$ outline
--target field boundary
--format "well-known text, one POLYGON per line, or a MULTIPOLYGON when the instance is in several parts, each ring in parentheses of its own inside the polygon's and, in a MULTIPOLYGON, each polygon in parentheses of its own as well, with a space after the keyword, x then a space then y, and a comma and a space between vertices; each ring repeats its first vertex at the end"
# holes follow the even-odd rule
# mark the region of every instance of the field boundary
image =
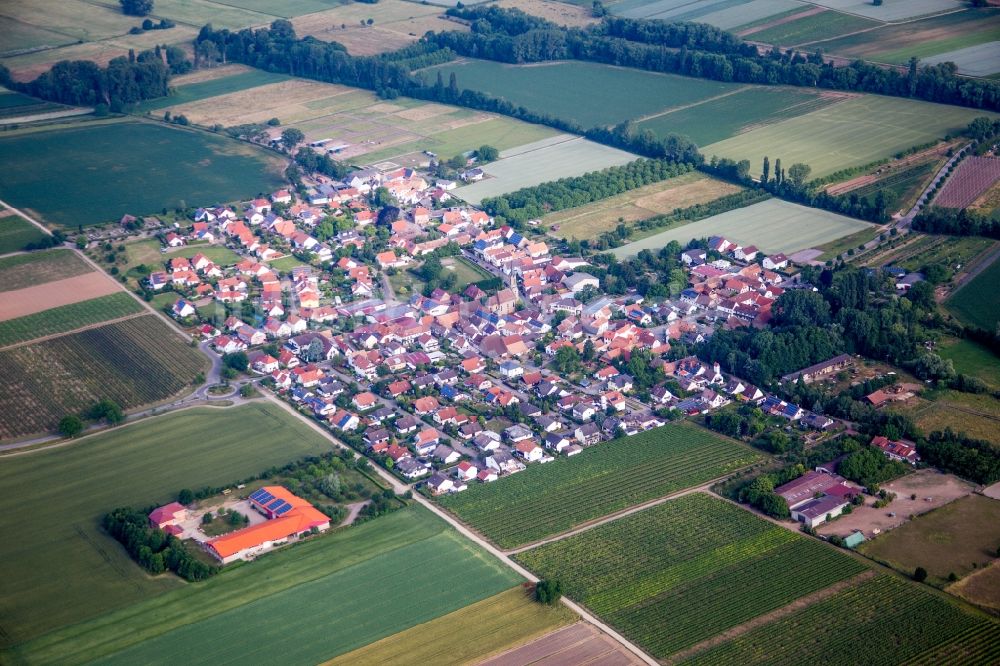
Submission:
POLYGON ((71 330, 51 334, 11 344, 6 346, 0 347, 0 352, 7 351, 24 346, 49 340, 77 333, 91 329, 140 317, 147 316, 149 312, 143 311, 94 323, 71 330))

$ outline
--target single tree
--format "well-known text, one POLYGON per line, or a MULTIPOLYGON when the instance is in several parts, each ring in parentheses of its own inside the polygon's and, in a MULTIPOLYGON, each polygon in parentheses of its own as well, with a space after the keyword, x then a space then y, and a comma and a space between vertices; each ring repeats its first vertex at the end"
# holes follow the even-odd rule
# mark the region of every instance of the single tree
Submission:
POLYGON ((291 151, 296 146, 304 140, 304 133, 296 128, 290 127, 283 130, 281 134, 281 140, 286 150, 291 151))
POLYGON ((186 505, 191 504, 194 500, 194 496, 193 492, 189 489, 183 489, 178 493, 177 500, 180 504, 186 505))
POLYGON ((535 591, 535 597, 538 602, 549 605, 557 604, 562 595, 562 587, 560 581, 541 580, 536 584, 535 591))
POLYGON ((927 571, 922 567, 916 567, 913 575, 913 579, 918 582, 923 582, 927 579, 928 575, 927 571))
POLYGON ((499 156, 499 151, 495 147, 487 145, 482 145, 476 152, 477 157, 482 163, 495 161, 499 156))
POLYGON ((68 415, 61 419, 58 426, 59 433, 64 437, 69 438, 74 438, 80 434, 84 429, 84 425, 81 419, 75 415, 68 415))
POLYGON ((761 183, 766 185, 768 182, 770 174, 770 162, 768 157, 764 155, 763 162, 763 166, 762 170, 761 183))

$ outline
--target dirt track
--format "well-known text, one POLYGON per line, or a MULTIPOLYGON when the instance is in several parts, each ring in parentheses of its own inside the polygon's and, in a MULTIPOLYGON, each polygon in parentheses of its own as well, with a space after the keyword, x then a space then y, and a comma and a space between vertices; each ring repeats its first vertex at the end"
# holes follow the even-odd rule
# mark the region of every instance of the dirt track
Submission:
POLYGON ((6 292, 0 304, 0 322, 32 314, 53 308, 120 292, 121 288, 116 282, 102 272, 95 272, 6 292))

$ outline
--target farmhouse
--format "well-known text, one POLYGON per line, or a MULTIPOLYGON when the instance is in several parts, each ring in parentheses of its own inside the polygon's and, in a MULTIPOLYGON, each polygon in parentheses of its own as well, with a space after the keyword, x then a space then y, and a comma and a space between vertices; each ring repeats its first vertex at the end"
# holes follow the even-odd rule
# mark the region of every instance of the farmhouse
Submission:
POLYGON ((857 491, 846 483, 845 479, 838 475, 816 471, 810 471, 804 475, 774 489, 774 493, 782 497, 787 503, 793 519, 814 528, 829 519, 840 515, 857 491))
POLYGON ((161 529, 169 533, 175 534, 180 531, 178 524, 187 518, 187 509, 181 504, 177 502, 173 502, 166 505, 159 507, 151 512, 148 517, 151 525, 156 528, 161 529))
POLYGON ((206 542, 206 549, 224 565, 240 559, 250 559, 287 542, 292 538, 310 533, 314 529, 319 532, 330 528, 330 519, 306 501, 296 496, 281 486, 266 486, 252 493, 249 498, 250 505, 269 520, 216 538, 206 542))
POLYGON ((883 436, 877 436, 872 439, 871 444, 881 450, 890 459, 915 465, 919 462, 920 458, 914 447, 903 442, 899 441, 893 441, 883 436))
POLYGON ((846 354, 842 354, 828 360, 786 375, 781 378, 781 383, 796 382, 800 377, 804 383, 808 384, 812 382, 834 373, 848 366, 851 361, 851 356, 846 354))

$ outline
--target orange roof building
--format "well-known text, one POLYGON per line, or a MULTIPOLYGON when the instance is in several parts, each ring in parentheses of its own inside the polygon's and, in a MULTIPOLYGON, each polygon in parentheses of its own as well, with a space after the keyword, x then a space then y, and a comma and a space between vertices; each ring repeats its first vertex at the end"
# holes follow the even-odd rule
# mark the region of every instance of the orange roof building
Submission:
POLYGON ((281 486, 266 486, 250 494, 249 501, 254 509, 269 519, 265 522, 250 526, 210 540, 206 544, 207 550, 224 564, 241 559, 249 559, 287 542, 289 538, 309 533, 314 527, 321 532, 330 528, 330 519, 304 499, 300 498, 281 486))

